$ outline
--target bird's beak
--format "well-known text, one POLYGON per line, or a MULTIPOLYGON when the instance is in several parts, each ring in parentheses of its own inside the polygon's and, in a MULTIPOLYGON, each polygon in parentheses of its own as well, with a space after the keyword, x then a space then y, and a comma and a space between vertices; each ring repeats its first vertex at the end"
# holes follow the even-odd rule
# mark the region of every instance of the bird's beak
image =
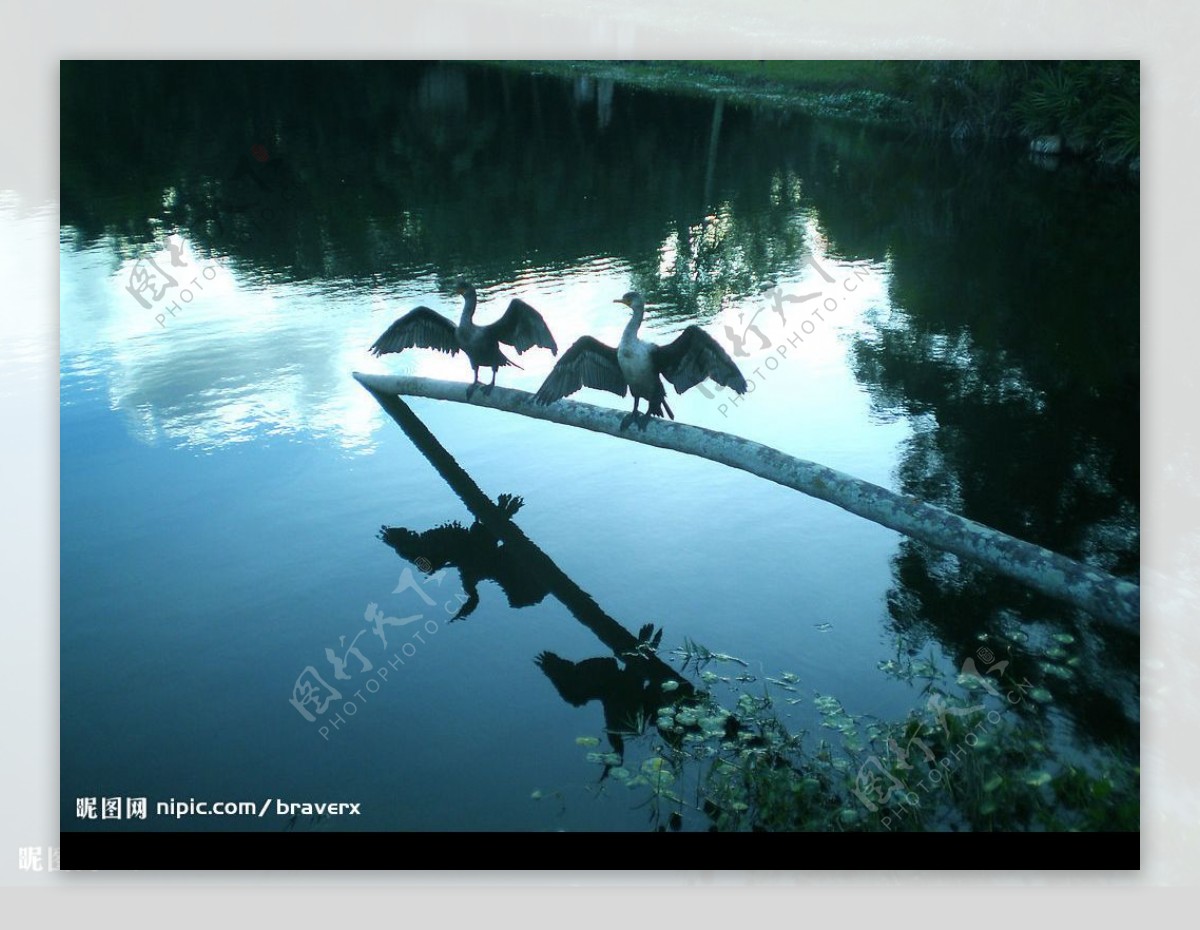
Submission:
POLYGON ((624 298, 620 298, 613 301, 615 303, 622 304, 628 306, 627 302, 624 298))

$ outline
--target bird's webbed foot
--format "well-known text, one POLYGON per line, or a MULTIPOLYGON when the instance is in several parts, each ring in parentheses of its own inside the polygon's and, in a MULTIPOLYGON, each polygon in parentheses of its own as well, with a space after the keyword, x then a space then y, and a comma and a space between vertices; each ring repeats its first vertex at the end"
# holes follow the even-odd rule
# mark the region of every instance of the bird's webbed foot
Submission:
POLYGON ((626 430, 634 420, 637 414, 633 412, 630 412, 623 417, 619 429, 622 431, 626 430))

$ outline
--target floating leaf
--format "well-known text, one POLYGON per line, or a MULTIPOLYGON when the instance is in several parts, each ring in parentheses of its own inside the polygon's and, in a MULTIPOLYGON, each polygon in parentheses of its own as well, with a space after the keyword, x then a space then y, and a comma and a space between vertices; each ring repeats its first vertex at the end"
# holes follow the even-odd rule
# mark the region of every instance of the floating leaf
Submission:
POLYGON ((1004 781, 1003 777, 1000 775, 995 775, 983 785, 983 791, 988 793, 992 792, 1002 785, 1004 781))
POLYGON ((839 815, 839 819, 842 823, 849 824, 853 824, 859 820, 859 816, 858 812, 850 808, 846 808, 841 811, 839 815))
POLYGON ((599 738, 592 736, 580 736, 575 739, 575 744, 582 746, 595 746, 599 744, 599 738))
POLYGON ((1059 643, 1066 644, 1070 644, 1075 642, 1075 638, 1072 634, 1065 633, 1054 634, 1052 638, 1059 643))
POLYGON ((823 622, 821 623, 815 624, 815 629, 819 632, 825 633, 830 631, 833 629, 833 625, 828 622, 823 622))
POLYGON ((664 692, 672 692, 678 689, 680 686, 679 682, 675 680, 667 680, 662 682, 661 689, 664 692))
POLYGON ((1033 689, 1029 693, 1029 697, 1034 701, 1038 703, 1047 703, 1053 701, 1053 696, 1047 689, 1038 687, 1033 689))
POLYGON ((915 659, 911 666, 911 671, 913 675, 932 679, 937 677, 938 673, 936 668, 930 661, 923 659, 915 659))
POLYGON ((623 781, 629 779, 631 776, 631 772, 627 769, 623 767, 616 767, 611 770, 609 774, 615 779, 623 781))
POLYGON ((539 789, 535 789, 530 796, 532 800, 540 800, 544 796, 542 791, 539 789))
POLYGON ((1026 778, 1026 783, 1031 786, 1038 787, 1049 783, 1053 777, 1048 773, 1043 771, 1033 774, 1026 778))

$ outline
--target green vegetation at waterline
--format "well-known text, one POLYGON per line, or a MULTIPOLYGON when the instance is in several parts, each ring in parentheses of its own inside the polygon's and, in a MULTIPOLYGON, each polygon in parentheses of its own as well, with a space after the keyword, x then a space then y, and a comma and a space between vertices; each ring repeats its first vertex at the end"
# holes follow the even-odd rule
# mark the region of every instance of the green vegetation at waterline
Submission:
MULTIPOLYGON (((1031 679, 1012 673, 1009 661, 996 662, 986 645, 959 676, 947 675, 926 658, 906 657, 880 662, 881 671, 919 685, 920 704, 905 720, 889 722, 849 712, 834 695, 807 694, 798 675, 754 676, 742 661, 688 641, 674 655, 698 673, 705 689, 660 707, 655 718, 632 720, 620 735, 625 754, 596 751, 601 740, 588 736, 575 741, 588 749, 585 762, 602 767, 597 791, 626 796, 647 807, 653 829, 683 829, 797 831, 1031 830, 1138 831, 1140 770, 1136 763, 1105 750, 1065 760, 1051 751, 1056 677, 1044 662, 1031 679), (781 711, 815 709, 823 736, 815 740, 803 731, 789 732, 781 711)), ((1041 654, 1066 653, 1068 634, 1058 634, 1041 654)))
POLYGON ((950 135, 957 139, 1029 138, 1048 137, 1059 141, 1055 149, 1114 163, 1127 162, 1139 153, 1140 69, 1138 61, 1067 61, 956 61, 898 62, 893 65, 895 80, 893 92, 911 104, 906 115, 912 126, 924 132, 950 135))
POLYGON ((958 141, 1041 140, 1048 154, 1067 153, 1107 163, 1130 164, 1138 157, 1140 144, 1140 69, 1138 61, 909 61, 841 60, 791 61, 760 60, 710 61, 603 61, 518 63, 539 71, 611 80, 653 89, 717 97, 739 103, 785 107, 814 115, 894 126, 921 135, 949 137, 958 141))

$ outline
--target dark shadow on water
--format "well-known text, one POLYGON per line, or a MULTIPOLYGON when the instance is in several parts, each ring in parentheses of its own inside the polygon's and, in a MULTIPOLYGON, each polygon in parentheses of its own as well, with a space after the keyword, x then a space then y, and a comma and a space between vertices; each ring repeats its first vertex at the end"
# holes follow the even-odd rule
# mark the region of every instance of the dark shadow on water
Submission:
POLYGON ((577 708, 595 700, 603 705, 607 738, 617 754, 624 754, 624 737, 641 732, 654 721, 659 707, 692 697, 695 688, 655 654, 663 633, 647 623, 635 635, 608 614, 512 521, 523 500, 505 493, 493 502, 404 402, 395 395, 371 393, 470 510, 476 521, 468 528, 454 522, 420 532, 401 527, 381 527, 381 540, 428 576, 449 567, 458 570, 468 598, 454 619, 466 619, 479 603, 478 584, 487 579, 498 582, 513 608, 532 606, 552 594, 613 653, 612 657, 598 657, 576 662, 543 651, 535 661, 564 700, 577 708), (676 682, 679 687, 663 690, 664 682, 676 682))

